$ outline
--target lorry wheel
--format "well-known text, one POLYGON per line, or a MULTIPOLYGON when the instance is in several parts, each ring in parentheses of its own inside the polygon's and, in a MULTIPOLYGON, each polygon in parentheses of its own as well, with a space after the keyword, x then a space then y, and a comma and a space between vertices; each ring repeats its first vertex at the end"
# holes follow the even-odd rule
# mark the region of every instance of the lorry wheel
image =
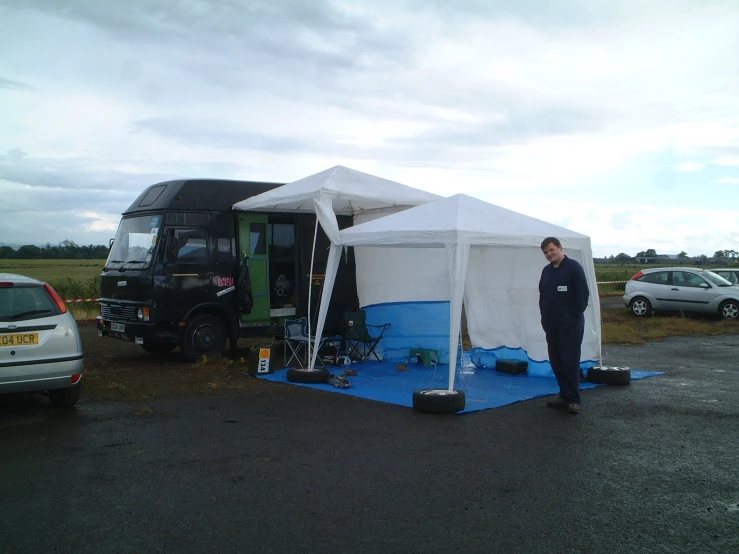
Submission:
POLYGON ((203 356, 218 356, 222 355, 225 349, 226 337, 226 330, 221 320, 214 316, 210 315, 203 315, 195 317, 186 327, 181 342, 181 350, 186 360, 193 361, 197 360, 203 356))
POLYGON ((466 401, 465 391, 459 390, 434 389, 424 389, 413 392, 413 409, 418 412, 424 413, 445 414, 450 414, 459 412, 465 409, 466 401))
POLYGON ((153 355, 162 355, 167 354, 173 350, 177 345, 174 343, 169 342, 165 342, 154 339, 144 339, 144 343, 140 345, 145 351, 153 355))

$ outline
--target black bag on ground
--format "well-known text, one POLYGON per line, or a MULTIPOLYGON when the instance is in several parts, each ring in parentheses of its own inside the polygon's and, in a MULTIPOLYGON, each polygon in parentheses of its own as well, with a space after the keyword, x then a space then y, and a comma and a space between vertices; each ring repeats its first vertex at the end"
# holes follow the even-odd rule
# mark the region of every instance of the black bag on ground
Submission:
POLYGON ((497 359, 495 369, 498 371, 511 374, 522 374, 527 373, 528 369, 528 362, 526 361, 510 359, 497 359))

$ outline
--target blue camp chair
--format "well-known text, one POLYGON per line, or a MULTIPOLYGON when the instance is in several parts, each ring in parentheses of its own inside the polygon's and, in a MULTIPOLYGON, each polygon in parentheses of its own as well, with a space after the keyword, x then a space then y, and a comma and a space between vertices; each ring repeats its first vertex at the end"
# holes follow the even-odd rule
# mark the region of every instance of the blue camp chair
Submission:
MULTIPOLYGON (((302 369, 308 361, 305 357, 307 353, 309 340, 312 342, 315 336, 309 338, 307 328, 307 317, 303 317, 298 319, 285 319, 285 332, 283 352, 284 359, 286 360, 285 366, 288 368, 294 359, 302 369), (287 353, 288 348, 290 351, 290 356, 288 360, 287 353)), ((317 347, 319 353, 326 341, 338 341, 342 337, 330 336, 322 336, 317 347)), ((324 361, 319 354, 316 357, 316 363, 322 367, 327 367, 324 361)))

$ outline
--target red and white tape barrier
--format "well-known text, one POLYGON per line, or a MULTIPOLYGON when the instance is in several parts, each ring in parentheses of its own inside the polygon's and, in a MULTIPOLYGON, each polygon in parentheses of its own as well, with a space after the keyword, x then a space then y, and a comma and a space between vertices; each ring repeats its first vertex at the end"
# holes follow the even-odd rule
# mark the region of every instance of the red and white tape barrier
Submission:
MULTIPOLYGON (((72 303, 93 302, 98 302, 102 299, 98 298, 89 298, 87 299, 80 299, 64 300, 65 303, 72 303)), ((598 285, 607 284, 617 284, 626 283, 629 281, 608 281, 606 282, 597 282, 598 285)))

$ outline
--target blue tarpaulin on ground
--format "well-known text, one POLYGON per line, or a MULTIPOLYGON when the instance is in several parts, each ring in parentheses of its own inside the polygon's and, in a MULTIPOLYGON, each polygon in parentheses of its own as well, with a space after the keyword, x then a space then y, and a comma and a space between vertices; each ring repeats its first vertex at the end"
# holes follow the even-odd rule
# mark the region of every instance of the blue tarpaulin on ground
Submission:
MULTIPOLYGON (((338 388, 328 383, 316 384, 290 383, 287 379, 287 369, 260 377, 268 380, 301 386, 403 406, 412 407, 413 392, 422 389, 438 388, 446 389, 448 385, 448 365, 425 367, 415 363, 401 364, 385 362, 367 361, 362 364, 354 364, 350 367, 358 374, 347 378, 351 386, 347 388, 338 388)), ((498 407, 535 398, 558 394, 559 390, 555 377, 535 377, 524 374, 518 375, 505 374, 495 370, 464 367, 457 371, 454 388, 464 390, 466 397, 465 413, 498 407)), ((655 371, 631 370, 632 381, 661 374, 655 371)), ((343 375, 345 367, 331 367, 333 375, 343 375)), ((583 382, 580 389, 585 390, 601 385, 583 382)), ((585 395, 583 403, 588 403, 585 395)))

